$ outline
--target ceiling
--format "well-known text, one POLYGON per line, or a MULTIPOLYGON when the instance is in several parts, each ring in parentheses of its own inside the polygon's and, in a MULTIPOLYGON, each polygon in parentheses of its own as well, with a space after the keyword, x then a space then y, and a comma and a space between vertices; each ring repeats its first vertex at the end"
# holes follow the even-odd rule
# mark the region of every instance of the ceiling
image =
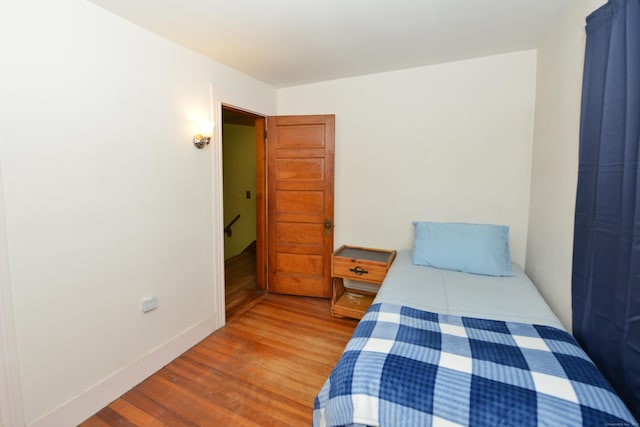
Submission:
POLYGON ((278 88, 314 82, 420 66, 535 48, 546 30, 566 9, 572 0, 88 0, 164 37, 278 88))

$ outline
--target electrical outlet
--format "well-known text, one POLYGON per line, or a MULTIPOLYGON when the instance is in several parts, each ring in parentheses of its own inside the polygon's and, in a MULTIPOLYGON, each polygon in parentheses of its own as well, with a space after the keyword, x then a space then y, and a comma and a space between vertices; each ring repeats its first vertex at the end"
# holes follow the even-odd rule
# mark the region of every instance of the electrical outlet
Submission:
POLYGON ((143 314, 144 313, 151 311, 157 308, 158 306, 158 298, 155 296, 149 296, 142 299, 142 301, 141 306, 143 314))

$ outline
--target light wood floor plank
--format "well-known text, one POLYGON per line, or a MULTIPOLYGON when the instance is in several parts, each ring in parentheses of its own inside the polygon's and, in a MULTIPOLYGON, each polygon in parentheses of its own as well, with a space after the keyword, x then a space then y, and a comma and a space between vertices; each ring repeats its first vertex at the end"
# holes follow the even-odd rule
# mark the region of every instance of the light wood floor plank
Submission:
POLYGON ((118 399, 111 404, 109 407, 122 416, 126 416, 127 420, 137 426, 144 427, 163 427, 165 424, 123 399, 118 399))
POLYGON ((225 261, 225 313, 228 320, 240 314, 254 301, 264 296, 265 292, 256 290, 257 283, 256 276, 256 251, 255 242, 249 246, 243 252, 225 261))

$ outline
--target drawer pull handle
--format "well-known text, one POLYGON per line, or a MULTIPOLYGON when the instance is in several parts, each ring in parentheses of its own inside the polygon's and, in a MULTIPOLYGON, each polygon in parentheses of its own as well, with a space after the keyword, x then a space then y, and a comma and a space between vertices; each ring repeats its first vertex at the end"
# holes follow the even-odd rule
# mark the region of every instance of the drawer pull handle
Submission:
POLYGON ((359 266, 352 268, 348 271, 350 271, 354 273, 358 276, 361 276, 365 274, 368 274, 368 271, 359 266))

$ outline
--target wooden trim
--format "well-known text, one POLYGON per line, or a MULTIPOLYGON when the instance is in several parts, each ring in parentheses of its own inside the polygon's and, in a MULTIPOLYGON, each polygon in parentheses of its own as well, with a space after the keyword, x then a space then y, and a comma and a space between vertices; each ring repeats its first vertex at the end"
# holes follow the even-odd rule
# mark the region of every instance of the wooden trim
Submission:
POLYGON ((264 116, 236 107, 223 103, 221 104, 223 109, 231 111, 252 117, 256 119, 264 118, 264 116))
POLYGON ((266 128, 266 120, 263 116, 255 120, 256 160, 256 260, 256 288, 259 290, 267 290, 267 264, 266 260, 267 248, 267 209, 266 186, 266 140, 265 136, 266 128))

